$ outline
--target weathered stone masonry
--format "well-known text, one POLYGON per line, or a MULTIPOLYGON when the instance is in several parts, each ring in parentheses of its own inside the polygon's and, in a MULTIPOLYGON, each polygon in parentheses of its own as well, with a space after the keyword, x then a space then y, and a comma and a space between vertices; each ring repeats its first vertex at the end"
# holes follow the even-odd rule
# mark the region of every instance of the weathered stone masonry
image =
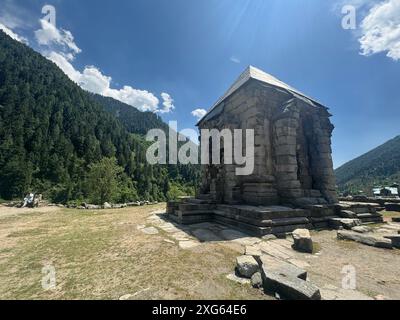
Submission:
POLYGON ((242 86, 217 105, 199 124, 199 129, 255 129, 255 166, 254 173, 249 176, 235 176, 236 165, 204 166, 202 193, 210 193, 215 201, 225 203, 244 203, 252 205, 266 205, 289 204, 301 205, 308 204, 325 204, 337 202, 331 152, 331 135, 334 128, 329 119, 330 115, 326 108, 309 99, 294 92, 277 87, 252 77, 249 69, 250 77, 242 86))
MULTIPOLYGON (((167 208, 171 218, 183 223, 192 223, 213 220, 232 225, 259 235, 290 232, 297 228, 327 227, 329 219, 336 216, 336 206, 337 200, 331 152, 331 136, 334 128, 330 121, 331 116, 327 108, 273 77, 250 66, 198 124, 199 129, 242 129, 254 129, 255 135, 254 173, 248 176, 239 176, 235 174, 236 164, 203 165, 202 181, 197 198, 178 203, 171 202, 167 208)), ((221 143, 221 158, 223 161, 224 149, 221 143)))

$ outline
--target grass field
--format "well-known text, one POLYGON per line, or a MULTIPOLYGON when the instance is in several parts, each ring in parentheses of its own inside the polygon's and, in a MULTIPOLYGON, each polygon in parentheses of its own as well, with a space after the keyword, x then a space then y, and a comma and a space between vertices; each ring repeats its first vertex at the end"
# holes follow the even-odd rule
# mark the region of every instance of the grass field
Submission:
POLYGON ((165 203, 154 206, 98 211, 84 211, 61 209, 55 207, 23 210, 19 209, 0 207, 0 299, 118 299, 122 296, 127 295, 134 299, 266 299, 267 297, 249 286, 243 286, 226 279, 226 275, 232 272, 238 252, 234 248, 208 243, 189 250, 180 249, 161 229, 158 235, 147 235, 138 230, 138 226, 146 223, 146 219, 152 212, 165 209, 165 203), (46 290, 42 289, 43 268, 50 266, 55 269, 56 286, 54 290, 46 290))

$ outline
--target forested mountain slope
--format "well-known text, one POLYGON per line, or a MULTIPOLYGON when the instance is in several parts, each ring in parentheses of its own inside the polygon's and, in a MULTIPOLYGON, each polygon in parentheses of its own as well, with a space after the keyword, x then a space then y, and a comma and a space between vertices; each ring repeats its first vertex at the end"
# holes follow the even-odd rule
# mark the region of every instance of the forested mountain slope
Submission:
MULTIPOLYGON (((145 158, 146 144, 143 137, 133 133, 143 133, 147 131, 146 126, 158 126, 161 120, 157 116, 133 110, 132 123, 129 129, 111 113, 106 111, 110 106, 120 104, 109 99, 95 98, 73 82, 54 64, 32 49, 12 39, 0 31, 0 198, 9 199, 22 196, 28 191, 41 192, 55 201, 66 202, 75 199, 86 199, 90 192, 86 183, 86 179, 90 165, 103 159, 115 157, 123 172, 120 176, 120 192, 115 197, 115 201, 132 201, 138 198, 149 200, 165 200, 171 188, 171 184, 183 184, 194 179, 178 172, 171 175, 167 166, 149 166, 145 158), (141 124, 135 128, 135 123, 141 124)), ((127 111, 121 108, 122 113, 127 111)))
POLYGON ((361 190, 370 194, 373 186, 378 185, 385 185, 400 182, 400 136, 399 136, 363 155, 349 162, 335 170, 337 181, 340 191, 344 191, 357 192, 361 190))
POLYGON ((158 128, 164 130, 168 133, 168 125, 162 121, 162 119, 157 115, 153 113, 149 112, 142 112, 135 108, 112 98, 106 97, 99 95, 95 94, 91 94, 93 100, 103 105, 105 110, 110 113, 118 119, 126 128, 129 132, 142 135, 147 135, 148 130, 158 128))

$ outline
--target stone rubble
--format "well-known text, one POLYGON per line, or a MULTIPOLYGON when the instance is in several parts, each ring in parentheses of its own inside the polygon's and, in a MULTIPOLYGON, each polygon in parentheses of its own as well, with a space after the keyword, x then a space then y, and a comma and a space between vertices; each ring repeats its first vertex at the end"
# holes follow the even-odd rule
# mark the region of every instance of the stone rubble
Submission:
POLYGON ((293 232, 292 237, 293 235, 294 243, 293 248, 298 251, 308 253, 312 253, 313 251, 313 243, 309 230, 305 229, 298 229, 294 231, 293 232))
POLYGON ((356 232, 350 231, 340 230, 337 234, 337 238, 340 240, 348 240, 379 248, 391 249, 393 248, 392 243, 392 241, 383 237, 379 235, 375 235, 374 233, 362 234, 356 232))
POLYGON ((252 256, 248 256, 244 255, 244 256, 237 257, 236 262, 236 270, 238 275, 245 278, 251 279, 251 278, 255 273, 259 271, 259 266, 256 260, 252 256))
MULTIPOLYGON (((169 238, 176 240, 164 239, 166 243, 176 245, 183 250, 192 250, 202 245, 202 242, 235 244, 242 248, 242 256, 237 257, 235 272, 227 275, 227 279, 243 285, 250 285, 254 287, 263 289, 265 293, 274 295, 284 299, 317 300, 323 299, 336 300, 367 300, 371 298, 357 291, 340 289, 333 286, 327 286, 321 289, 314 285, 307 277, 307 269, 310 265, 310 260, 317 259, 320 254, 312 254, 313 244, 309 230, 303 229, 295 230, 291 239, 278 239, 274 237, 259 238, 251 237, 244 233, 215 223, 206 222, 188 226, 179 225, 172 223, 159 213, 154 213, 146 220, 165 232, 169 238), (308 250, 298 251, 294 250, 296 241, 298 246, 308 250)), ((354 226, 354 231, 342 230, 338 231, 338 238, 344 238, 349 235, 361 243, 365 242, 370 245, 388 247, 392 245, 393 238, 387 239, 379 234, 373 233, 371 228, 363 226, 354 226)), ((392 233, 400 230, 400 224, 390 223, 382 226, 392 233)), ((144 231, 146 226, 142 225, 137 228, 144 231)))

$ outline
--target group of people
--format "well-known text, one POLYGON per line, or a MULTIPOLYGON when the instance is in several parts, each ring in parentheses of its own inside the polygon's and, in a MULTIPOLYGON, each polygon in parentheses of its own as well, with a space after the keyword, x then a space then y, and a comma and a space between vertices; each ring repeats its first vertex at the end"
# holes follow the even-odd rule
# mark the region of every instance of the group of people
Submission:
POLYGON ((41 194, 29 193, 24 199, 23 203, 21 207, 23 208, 27 207, 31 208, 35 208, 39 206, 41 199, 42 201, 42 196, 41 194))

